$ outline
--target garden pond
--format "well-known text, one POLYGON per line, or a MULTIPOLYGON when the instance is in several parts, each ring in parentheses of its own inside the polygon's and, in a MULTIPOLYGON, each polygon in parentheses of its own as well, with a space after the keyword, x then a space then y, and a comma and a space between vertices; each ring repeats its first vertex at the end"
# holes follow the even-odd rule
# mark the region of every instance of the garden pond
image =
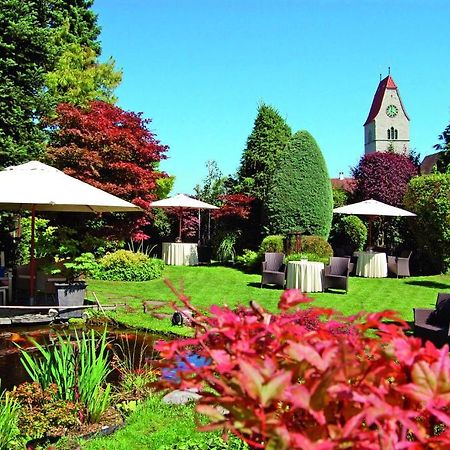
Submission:
MULTIPOLYGON (((1 389, 9 390, 23 382, 31 380, 20 361, 21 352, 18 346, 25 349, 30 353, 36 352, 33 341, 43 345, 50 344, 56 340, 58 335, 67 335, 75 340, 75 334, 94 329, 100 333, 104 331, 104 327, 88 327, 76 328, 63 325, 43 326, 35 326, 0 328, 0 371, 1 389)), ((123 328, 115 328, 108 325, 108 347, 111 351, 111 355, 121 359, 125 356, 136 366, 153 363, 156 355, 153 346, 155 341, 168 338, 159 335, 123 328)), ((114 370, 109 376, 108 381, 113 383, 117 381, 118 373, 114 370)))

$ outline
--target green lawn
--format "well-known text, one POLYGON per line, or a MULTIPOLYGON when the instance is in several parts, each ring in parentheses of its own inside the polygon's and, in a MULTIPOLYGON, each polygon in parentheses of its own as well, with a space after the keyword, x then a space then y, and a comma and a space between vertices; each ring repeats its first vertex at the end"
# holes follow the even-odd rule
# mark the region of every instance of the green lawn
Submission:
MULTIPOLYGON (((373 312, 388 309, 397 310, 405 320, 412 320, 412 307, 433 307, 438 291, 450 291, 450 275, 445 275, 425 277, 371 279, 350 277, 348 294, 337 291, 330 293, 314 293, 310 296, 316 300, 313 304, 334 308, 346 314, 352 314, 361 311, 373 312)), ((167 266, 163 277, 170 281, 177 288, 184 286, 184 292, 191 298, 193 303, 206 309, 213 304, 234 306, 239 303, 246 304, 253 299, 274 312, 282 290, 275 288, 260 288, 260 274, 246 274, 236 269, 218 266, 179 267, 167 266)), ((148 282, 114 282, 89 280, 88 297, 92 299, 92 292, 95 292, 100 302, 105 304, 126 303, 128 307, 119 309, 111 315, 124 324, 156 330, 180 332, 180 327, 171 327, 168 320, 158 320, 143 312, 142 302, 146 300, 174 300, 175 296, 161 279, 148 282)))

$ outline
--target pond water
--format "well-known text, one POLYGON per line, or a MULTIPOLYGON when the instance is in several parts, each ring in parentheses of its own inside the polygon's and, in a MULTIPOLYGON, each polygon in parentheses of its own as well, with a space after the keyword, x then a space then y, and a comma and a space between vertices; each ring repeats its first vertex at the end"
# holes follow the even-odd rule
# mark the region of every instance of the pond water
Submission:
MULTIPOLYGON (((56 340, 58 334, 65 334, 75 338, 75 328, 64 326, 28 326, 24 328, 0 328, 0 371, 1 389, 12 389, 15 385, 31 380, 20 362, 21 352, 17 345, 22 348, 26 348, 28 352, 37 352, 31 340, 45 345, 56 340)), ((122 360, 124 352, 132 360, 135 367, 146 363, 150 364, 157 356, 153 348, 154 342, 165 338, 158 335, 128 329, 108 328, 108 336, 109 348, 122 360)), ((112 372, 109 381, 113 382, 117 380, 118 372, 112 372)), ((83 330, 87 331, 92 328, 77 329, 78 335, 83 330)), ((102 332, 104 327, 93 327, 97 331, 102 332)))

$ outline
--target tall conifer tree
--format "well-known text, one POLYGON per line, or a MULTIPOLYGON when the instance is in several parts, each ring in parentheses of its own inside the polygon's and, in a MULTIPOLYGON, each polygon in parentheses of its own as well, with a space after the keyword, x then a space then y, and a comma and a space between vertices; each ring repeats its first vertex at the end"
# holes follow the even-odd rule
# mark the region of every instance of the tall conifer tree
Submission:
POLYGON ((278 165, 279 156, 281 151, 291 136, 291 129, 277 111, 272 107, 263 103, 259 106, 253 129, 247 140, 247 145, 241 160, 241 165, 238 172, 238 181, 243 192, 254 197, 263 203, 266 201, 273 175, 278 165))
POLYGON ((43 150, 44 135, 38 124, 40 119, 48 110, 48 100, 44 93, 44 74, 52 65, 52 55, 55 51, 51 47, 50 31, 47 27, 47 19, 45 7, 41 2, 30 0, 0 0, 0 155, 0 166, 4 167, 8 165, 20 163, 33 158, 38 158, 43 150))

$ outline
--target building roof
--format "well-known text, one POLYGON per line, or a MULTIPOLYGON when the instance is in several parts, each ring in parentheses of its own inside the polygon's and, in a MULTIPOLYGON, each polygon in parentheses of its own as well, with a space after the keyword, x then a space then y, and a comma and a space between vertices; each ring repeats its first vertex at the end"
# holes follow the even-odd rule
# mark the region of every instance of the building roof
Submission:
POLYGON ((422 175, 429 174, 432 172, 433 168, 438 162, 441 156, 444 152, 445 151, 439 151, 441 152, 434 153, 429 155, 424 158, 420 166, 420 172, 422 175))
POLYGON ((391 75, 388 75, 387 77, 380 81, 372 103, 370 111, 368 116, 364 124, 365 125, 373 121, 378 114, 380 110, 385 93, 385 91, 389 89, 393 89, 397 91, 398 97, 403 110, 408 120, 410 119, 404 107, 399 94, 398 89, 391 75))
POLYGON ((331 178, 330 180, 333 188, 338 189, 342 189, 350 193, 354 191, 355 185, 355 180, 352 178, 331 178))

